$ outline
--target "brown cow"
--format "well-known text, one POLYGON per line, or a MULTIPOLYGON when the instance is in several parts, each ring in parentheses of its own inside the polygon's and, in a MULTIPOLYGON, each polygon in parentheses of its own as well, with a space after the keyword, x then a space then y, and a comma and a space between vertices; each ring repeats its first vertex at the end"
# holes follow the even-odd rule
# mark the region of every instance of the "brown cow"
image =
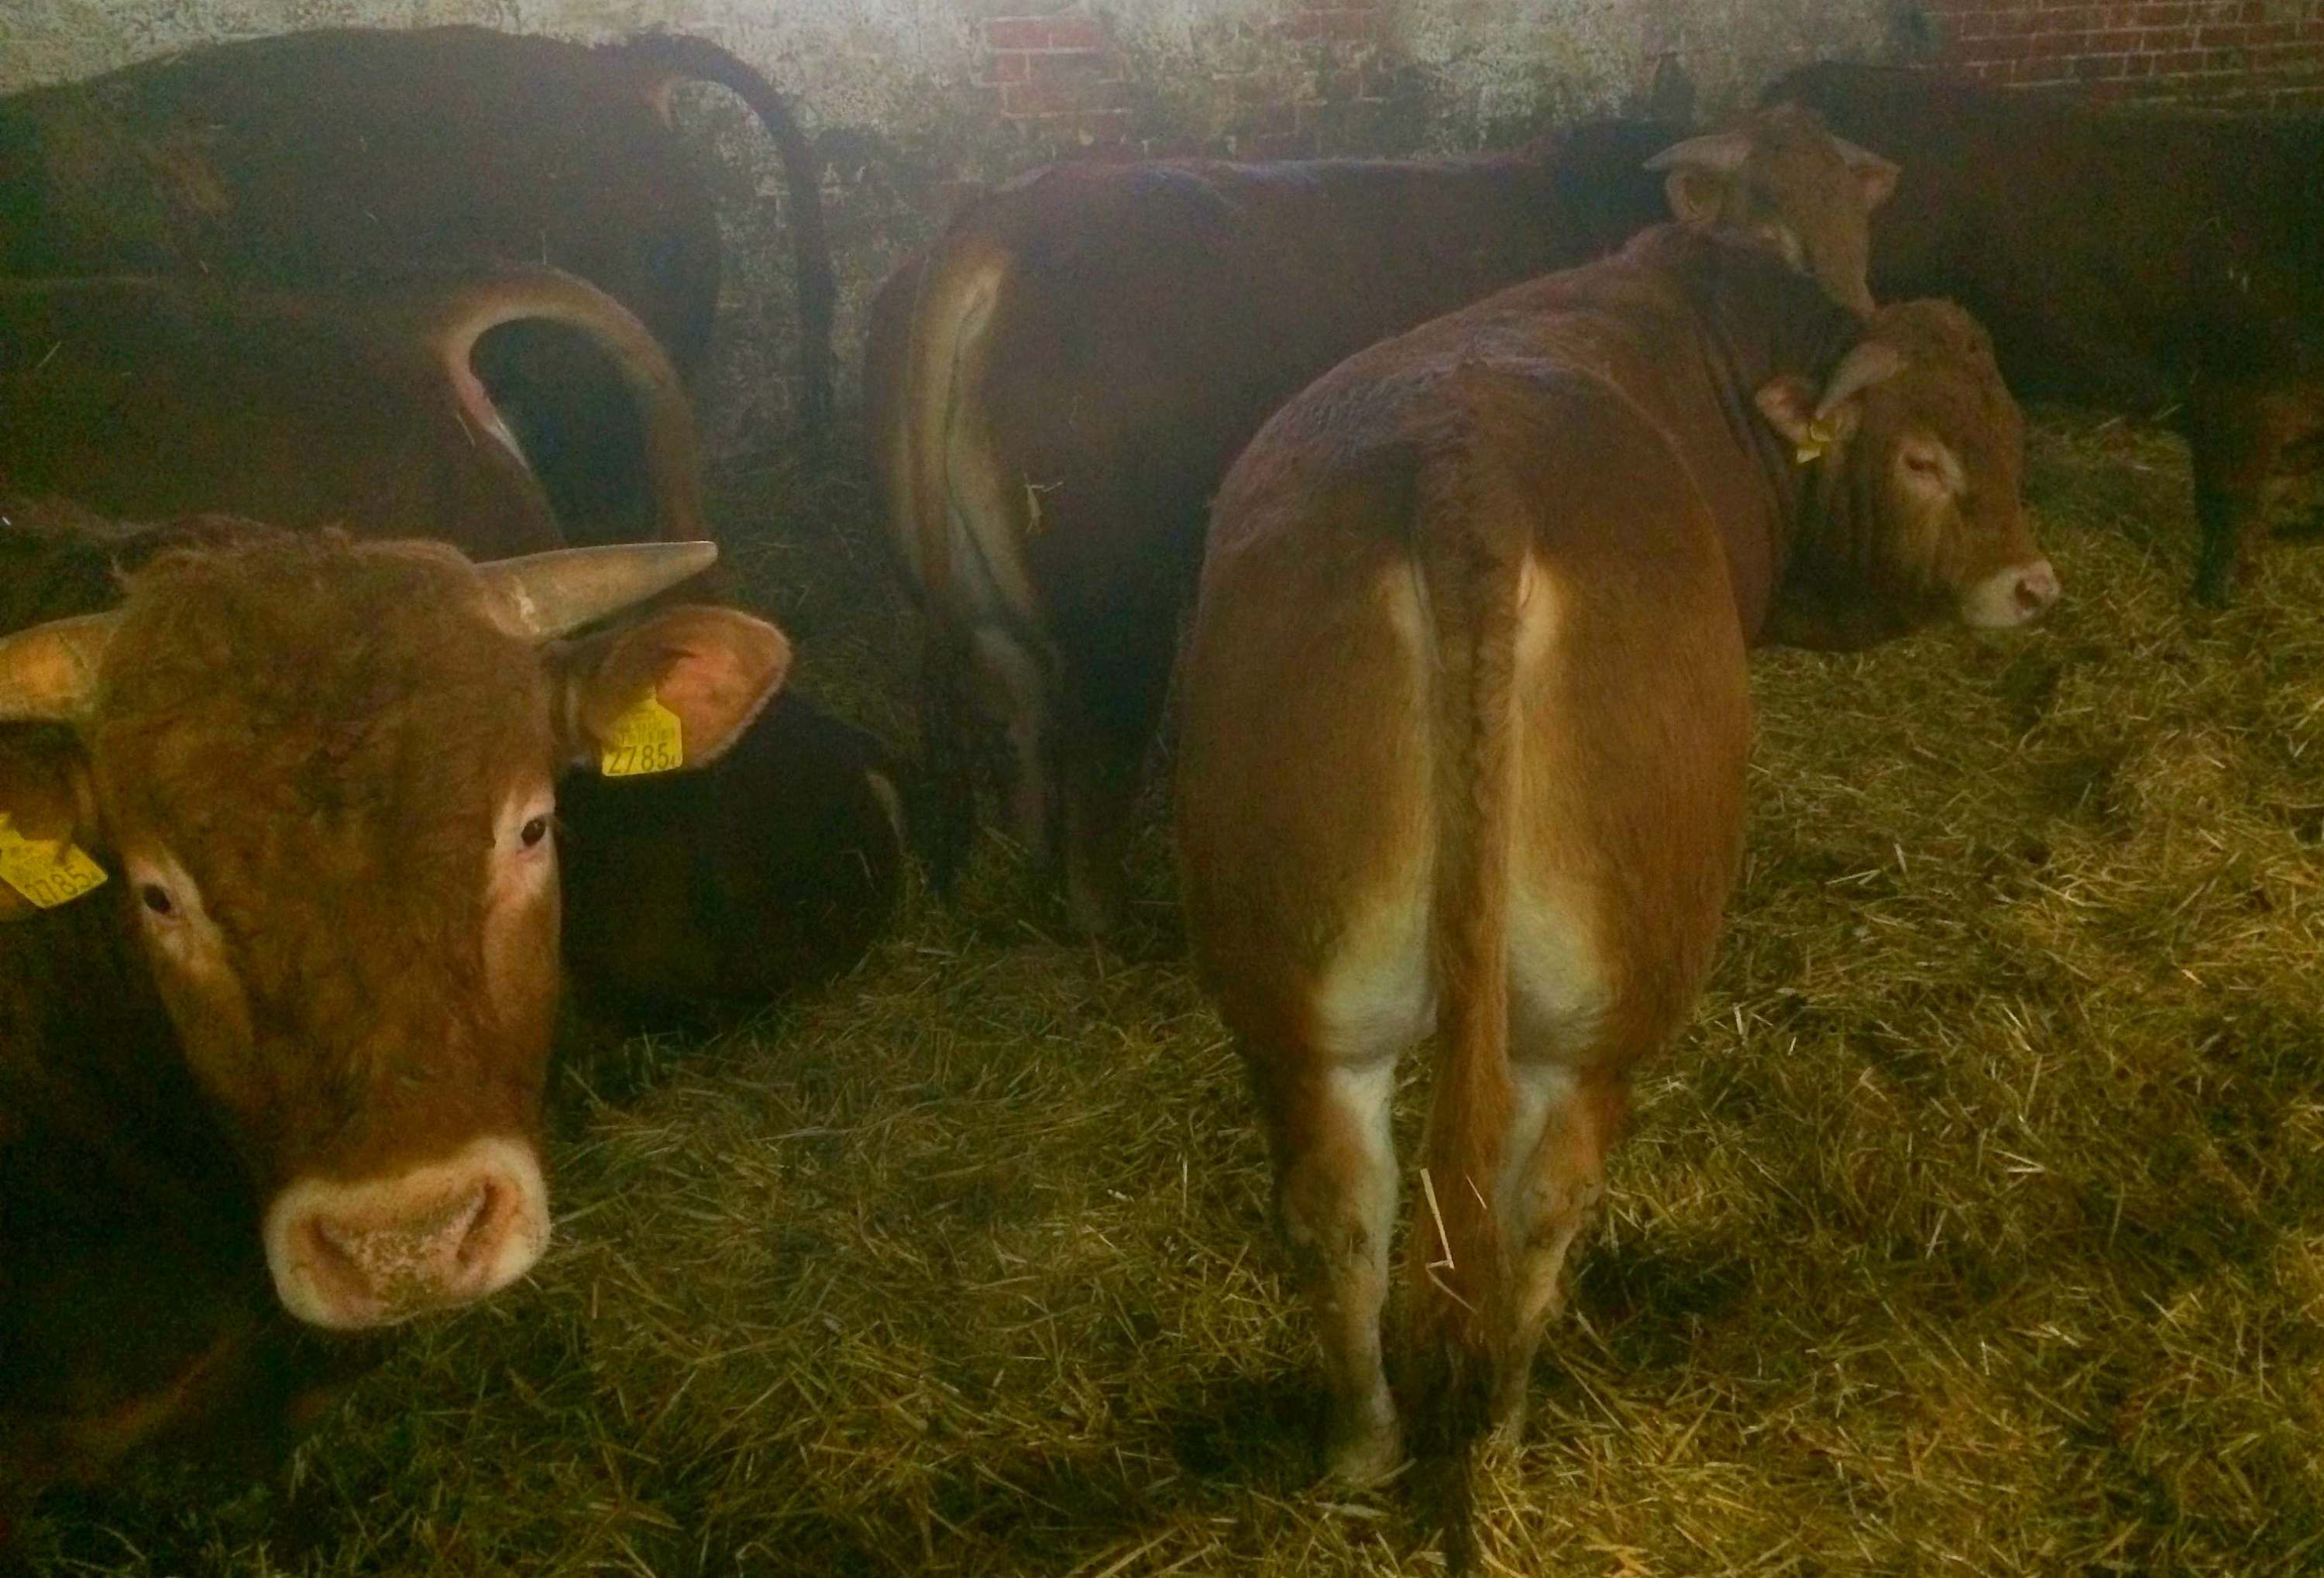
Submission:
POLYGON ((1427 1212, 1410 1248, 1416 1448, 1456 1471, 1488 1417, 1515 1424, 1558 1275, 1625 1112, 1628 1071, 1681 1027, 1709 962, 1740 846, 1748 714, 1745 650, 1766 640, 1858 644, 1952 612, 1974 626, 2023 623, 2058 593, 2019 512, 2020 420, 1978 326, 1950 304, 1921 301, 1857 319, 1757 242, 1675 226, 1649 231, 1612 260, 1519 287, 1351 358, 1279 411, 1237 462, 1220 493, 1184 670, 1176 814, 1186 912, 1198 967, 1248 1060, 1275 1161, 1279 1216, 1319 1323, 1332 1401, 1331 1467, 1354 1479, 1384 1472, 1400 1453, 1379 1333, 1397 1187, 1388 1123, 1397 1057, 1414 1040, 1442 1033, 1422 1174, 1427 1212))
POLYGON ((1863 279, 1868 215, 1895 180, 1895 167, 1829 136, 1800 112, 1773 111, 1674 146, 1669 127, 1614 124, 1581 128, 1523 155, 1414 162, 1335 161, 1262 165, 1189 162, 1053 168, 963 214, 927 254, 898 270, 875 303, 866 375, 881 493, 896 545, 931 615, 923 721, 936 791, 940 882, 964 845, 973 812, 964 756, 964 688, 973 679, 1005 719, 1016 762, 1011 820, 1028 846, 1064 863, 1070 909, 1084 928, 1102 929, 1119 904, 1120 833, 1167 682, 1175 632, 1200 558, 1204 512, 1230 459, 1277 405, 1350 352, 1519 280, 1598 255, 1668 214, 1765 233, 1842 298, 1868 310, 1863 279))
POLYGON ((56 1361, 0 1372, 0 1437, 17 1482, 88 1469, 189 1417, 245 1406, 249 1368, 277 1355, 281 1329, 235 1278, 263 1265, 281 1308, 317 1327, 359 1331, 492 1293, 533 1264, 549 1231, 536 1130, 558 988, 558 878, 551 791, 564 769, 611 749, 650 697, 663 710, 672 760, 691 768, 725 750, 781 681, 788 649, 774 628, 733 611, 676 605, 578 641, 560 638, 698 572, 715 552, 707 543, 564 550, 480 567, 436 543, 353 544, 337 534, 196 536, 135 573, 117 611, 42 623, 0 641, 0 1197, 8 1200, 6 1266, 33 1291, 0 1318, 0 1340, 56 1361), (184 1300, 112 1333, 56 1322, 57 1304, 107 1263, 156 1250, 210 1269, 184 1300), (42 1170, 57 1156, 180 1213, 158 1220, 63 1186, 42 1170), (67 872, 75 848, 112 878, 78 899, 41 880, 67 872), (106 1071, 125 1057, 143 1069, 115 1101, 106 1071), (115 1343, 145 1361, 127 1377, 108 1362, 115 1343), (58 1389, 60 1374, 105 1383, 58 1389))
MULTIPOLYGON (((261 1244, 258 1207, 216 1119, 202 1106, 131 931, 109 906, 71 903, 0 927, 0 1047, 55 1049, 38 1079, 0 1054, 0 1463, 29 1476, 96 1481, 120 1455, 166 1435, 246 1475, 264 1470, 378 1348, 321 1339, 286 1315, 272 1293, 261 1244)), ((613 780, 574 774, 558 794, 563 947, 568 977, 592 1004, 658 1029, 698 1022, 727 1008, 755 1007, 852 966, 892 914, 902 873, 893 768, 875 742, 782 692, 706 771, 613 780)), ((220 518, 126 527, 68 505, 0 499, 0 629, 115 606, 122 577, 171 549, 243 542, 267 529, 220 518)), ((0 783, 60 772, 71 743, 65 731, 0 724, 0 783)))
MULTIPOLYGON (((650 34, 600 49, 470 26, 405 30, 325 30, 237 42, 138 64, 86 81, 0 98, 0 272, 20 277, 142 272, 191 273, 294 288, 344 286, 417 268, 546 262, 595 283, 633 312, 690 374, 707 346, 721 272, 717 218, 697 161, 671 129, 669 97, 673 83, 696 78, 730 88, 755 111, 782 155, 800 321, 803 410, 813 422, 828 411, 833 284, 814 155, 781 97, 750 66, 705 39, 650 34)), ((566 521, 634 515, 634 466, 619 387, 548 334, 520 328, 487 346, 487 379, 519 412, 519 428, 566 521)))
POLYGON ((1884 297, 1940 292, 1957 297, 1990 327, 2006 374, 2022 392, 2108 404, 2143 415, 2165 413, 2190 444, 2200 537, 2195 594, 2208 603, 2227 601, 2250 532, 2276 479, 2324 466, 2324 246, 2315 189, 2324 164, 2324 115, 2242 121, 2203 113, 2100 107, 1983 88, 1918 72, 1837 64, 1808 68, 1778 80, 1767 98, 1814 105, 1836 128, 1913 152, 1896 198, 1875 226, 1871 279, 1884 297))
POLYGON ((276 291, 196 281, 125 278, 0 282, 0 475, 23 492, 63 494, 111 515, 143 519, 201 509, 237 513, 292 529, 341 522, 366 536, 438 536, 456 521, 460 547, 484 558, 566 545, 567 537, 512 431, 471 367, 478 340, 504 325, 547 321, 586 335, 618 371, 641 416, 656 535, 671 541, 703 538, 697 439, 684 388, 653 337, 613 300, 586 282, 548 268, 405 280, 364 291, 276 291))

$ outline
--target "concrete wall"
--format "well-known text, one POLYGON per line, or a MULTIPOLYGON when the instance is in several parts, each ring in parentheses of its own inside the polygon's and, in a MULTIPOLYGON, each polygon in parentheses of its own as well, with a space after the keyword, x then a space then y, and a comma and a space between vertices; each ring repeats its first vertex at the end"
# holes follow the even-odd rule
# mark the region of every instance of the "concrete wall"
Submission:
MULTIPOLYGON (((1456 149, 1513 142, 1564 116, 1628 107, 1721 114, 1784 66, 1829 55, 1958 61, 2006 81, 2094 76, 2093 60, 2154 57, 2148 79, 2216 89, 2324 60, 2319 0, 2071 5, 2005 0, 1 0, 0 90, 75 78, 189 45, 339 23, 410 26, 459 21, 595 41, 645 25, 706 32, 751 60, 795 97, 816 142, 844 298, 839 346, 851 377, 868 296, 895 260, 930 234, 964 193, 1049 159, 1203 152, 1251 157, 1456 149)), ((733 263, 707 403, 714 442, 731 451, 780 435, 788 420, 788 286, 780 258, 780 187, 754 125, 722 90, 691 88, 679 115, 718 149, 733 263)))

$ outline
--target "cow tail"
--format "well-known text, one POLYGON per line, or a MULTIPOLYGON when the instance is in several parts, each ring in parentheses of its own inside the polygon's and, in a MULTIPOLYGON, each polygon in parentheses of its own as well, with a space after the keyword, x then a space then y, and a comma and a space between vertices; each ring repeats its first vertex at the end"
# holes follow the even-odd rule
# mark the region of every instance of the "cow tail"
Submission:
POLYGON ((709 537, 703 512, 700 442, 688 401, 678 374, 653 335, 622 305, 587 282, 552 268, 535 266, 485 276, 434 305, 430 342, 458 393, 465 420, 522 456, 471 365, 475 346, 485 334, 507 323, 537 320, 554 322, 579 331, 612 359, 641 418, 661 540, 693 540, 709 537))
POLYGON ((649 32, 632 35, 621 47, 625 57, 665 76, 712 83, 733 91, 752 109, 776 146, 782 167, 788 201, 787 226, 796 283, 799 348, 801 425, 813 431, 825 426, 832 413, 835 363, 831 341, 838 292, 822 206, 820 164, 788 100, 754 68, 714 42, 693 35, 649 32))
MULTIPOLYGON (((1524 570, 1524 517, 1498 496, 1503 491, 1474 442, 1469 453, 1423 477, 1422 571, 1436 634, 1434 796, 1440 828, 1432 931, 1440 1029, 1416 1219, 1406 1247, 1409 1289, 1405 1388, 1418 1491, 1442 1530, 1451 1569, 1465 1572, 1474 1561, 1473 1458, 1489 1426, 1495 1375, 1503 1357, 1506 1257, 1498 1207, 1499 1182, 1514 1098, 1509 1063, 1508 960, 1518 723, 1515 680, 1518 595, 1524 570)), ((1473 375, 1462 374, 1453 392, 1467 404, 1473 375)))
MULTIPOLYGON (((964 583, 954 566, 955 489, 952 468, 955 441, 973 441, 982 430, 966 409, 982 385, 991 318, 1010 274, 1013 260, 1001 244, 974 227, 973 216, 943 235, 926 260, 909 316, 909 335, 897 394, 899 438, 881 462, 893 467, 888 488, 896 503, 897 546, 918 585, 926 620, 923 710, 925 781, 928 804, 926 852, 940 891, 949 892, 973 837, 974 812, 964 688, 972 629, 995 611, 968 605, 984 595, 985 577, 964 583)), ((983 521, 992 502, 973 487, 976 497, 960 503, 964 552, 988 553, 980 526, 1008 525, 983 521)))

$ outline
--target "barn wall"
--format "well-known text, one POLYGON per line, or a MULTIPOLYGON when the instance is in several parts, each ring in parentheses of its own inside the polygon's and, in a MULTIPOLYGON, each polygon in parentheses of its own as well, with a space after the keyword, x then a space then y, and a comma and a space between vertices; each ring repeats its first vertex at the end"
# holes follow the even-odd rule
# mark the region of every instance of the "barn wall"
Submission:
MULTIPOLYGON (((2142 82, 2210 91, 2310 73, 2324 52, 2320 0, 2073 5, 1989 0, 2 0, 10 20, 0 38, 0 90, 81 77, 189 45, 324 25, 472 23, 594 40, 654 24, 708 33, 752 60, 796 97, 816 140, 844 299, 838 344, 851 376, 864 309, 880 278, 969 191, 1052 158, 1202 152, 1249 156, 1459 149, 1516 141, 1564 116, 1621 108, 1721 114, 1784 67, 1824 55, 1953 61, 2000 80, 2128 79, 2135 60, 2142 82)), ((690 88, 678 106, 688 125, 719 146, 733 263, 707 403, 713 440, 724 449, 752 448, 788 426, 789 296, 779 243, 781 189, 761 134, 723 90, 690 88)))
POLYGON ((2266 106, 2324 104, 2324 4, 2317 0, 2135 0, 2131 3, 2091 4, 2070 0, 1926 0, 1931 48, 1941 60, 1984 81, 2021 86, 2076 86, 2106 97, 2152 97, 2266 106))

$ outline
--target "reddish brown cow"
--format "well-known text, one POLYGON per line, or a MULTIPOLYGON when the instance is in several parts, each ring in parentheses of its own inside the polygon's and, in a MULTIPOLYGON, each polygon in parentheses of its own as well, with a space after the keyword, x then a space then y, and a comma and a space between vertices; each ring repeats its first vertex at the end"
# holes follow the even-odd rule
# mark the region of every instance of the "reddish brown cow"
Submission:
POLYGON ((1896 198, 1874 228, 1871 279, 1884 297, 1942 292, 1958 298, 1990 326, 2006 375, 2022 391, 2168 416, 2190 444, 2200 537, 2195 595, 2215 604, 2229 597, 2239 560, 2277 479, 2324 466, 2324 226, 2317 217, 2316 183, 2324 166, 2324 115, 2237 120, 2204 113, 2100 107, 1984 88, 1914 71, 1823 64, 1783 78, 1766 97, 1812 105, 1838 129, 1913 152, 1896 198))
POLYGON ((6 1266, 31 1291, 0 1320, 0 1340, 53 1362, 0 1372, 0 1439, 17 1482, 87 1469, 192 1415, 244 1407, 282 1330, 235 1275, 263 1264, 281 1309, 324 1328, 366 1329, 486 1295, 526 1270, 549 1229, 536 1131, 558 982, 559 907, 552 784, 570 764, 595 761, 650 697, 674 724, 673 759, 695 767, 728 747, 781 680, 788 650, 772 627, 732 611, 677 605, 576 641, 560 638, 696 573, 715 552, 707 543, 574 549, 476 567, 448 547, 263 533, 165 553, 135 574, 118 610, 40 623, 0 640, 1 809, 7 882, 0 891, 0 1192, 9 1203, 6 1266), (120 1332, 74 1333, 51 1318, 112 1252, 144 1254, 209 1268, 186 1298, 120 1332), (43 1169, 58 1156, 175 1212, 155 1219, 62 1186, 43 1169), (43 883, 76 848, 112 878, 78 899, 43 883), (103 1072, 125 1057, 144 1070, 115 1095, 103 1072), (60 1375, 103 1384, 57 1389, 60 1375))
MULTIPOLYGON (((87 81, 0 98, 0 272, 19 277, 137 272, 189 273, 293 288, 345 286, 416 268, 548 263, 595 283, 634 313, 689 373, 706 352, 719 287, 717 220, 697 161, 669 125, 671 85, 694 78, 730 88, 758 114, 783 157, 800 322, 803 410, 816 421, 828 410, 833 283, 814 156, 781 97, 748 65, 705 39, 650 34, 599 49, 467 26, 406 30, 322 30, 228 43, 139 64, 87 81)), ((635 515, 635 466, 619 387, 545 331, 519 329, 487 345, 486 377, 516 411, 519 428, 566 521, 635 515)))
POLYGON ((515 437, 471 367, 478 340, 506 324, 552 322, 586 335, 618 370, 641 416, 655 532, 668 541, 702 539, 698 443, 683 386, 653 337, 618 303, 588 283, 549 269, 533 268, 403 281, 362 291, 264 290, 165 278, 0 281, 0 474, 19 490, 63 494, 112 515, 145 519, 199 509, 235 512, 295 529, 339 522, 369 536, 441 536, 454 521, 462 548, 487 558, 561 546, 567 540, 515 437))
MULTIPOLYGON (((0 1048, 46 1049, 37 1069, 0 1050, 0 1463, 29 1493, 32 1476, 94 1481, 129 1450, 166 1435, 247 1474, 263 1470, 378 1348, 319 1339, 288 1316, 271 1290, 253 1188, 198 1092, 129 928, 114 907, 85 902, 35 913, 0 927, 0 1048)), ((782 693, 706 771, 613 780, 575 774, 558 795, 564 950, 569 977, 593 1004, 660 1029, 764 1002, 853 965, 892 913, 901 873, 893 770, 874 742, 782 693)), ((115 606, 122 577, 171 549, 244 542, 266 529, 218 518, 131 528, 66 506, 0 499, 0 631, 115 606)), ((0 784, 47 778, 68 794, 69 732, 0 724, 0 784)))
POLYGON ((1011 820, 1028 847, 1063 862, 1072 914, 1090 930, 1106 925, 1119 902, 1120 831, 1166 686, 1176 627, 1199 560, 1204 512, 1231 458, 1277 405, 1346 354, 1518 280, 1595 256, 1667 214, 1766 234, 1840 297, 1865 309, 1866 217, 1895 180, 1895 166, 1831 138, 1800 112, 1773 111, 1672 147, 1668 127, 1585 126, 1523 155, 1419 162, 1170 163, 1055 168, 1010 188, 963 215, 929 253, 898 270, 875 303, 866 375, 881 490, 894 540, 931 616, 923 719, 937 796, 940 881, 964 844, 973 816, 963 740, 965 688, 973 683, 1006 722, 1015 762, 1011 820))
POLYGON ((1176 812, 1186 913, 1198 966, 1247 1058, 1275 1160, 1278 1213, 1320 1325, 1332 1401, 1331 1467, 1358 1479, 1389 1469, 1401 1450, 1379 1333, 1397 1190, 1388 1119, 1399 1054, 1432 1031, 1442 1036, 1422 1171, 1426 1209, 1409 1250, 1416 1447, 1455 1466, 1487 1419, 1517 1420, 1540 1329, 1626 1107, 1628 1072, 1681 1027, 1710 959, 1740 845, 1748 714, 1745 651, 1760 641, 1860 643, 1952 612, 1974 626, 2023 623, 2058 593, 2019 512, 2020 420, 1978 326, 1947 303, 1914 302, 1858 320, 1757 242, 1674 226, 1646 233, 1614 259, 1519 287, 1351 358, 1275 415, 1233 467, 1218 500, 1185 669, 1176 812))

